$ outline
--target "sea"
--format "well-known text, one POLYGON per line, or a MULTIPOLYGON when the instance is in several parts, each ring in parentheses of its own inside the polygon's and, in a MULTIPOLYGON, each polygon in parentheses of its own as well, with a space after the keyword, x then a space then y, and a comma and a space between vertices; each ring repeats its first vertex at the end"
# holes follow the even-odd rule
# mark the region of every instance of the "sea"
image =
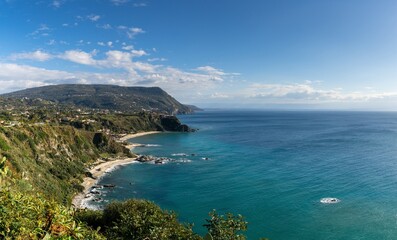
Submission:
POLYGON ((92 204, 98 208, 113 200, 123 200, 131 198, 149 199, 165 209, 175 211, 182 222, 193 223, 195 232, 203 234, 208 213, 214 209, 220 214, 230 213, 243 215, 248 223, 248 230, 244 233, 249 240, 264 237, 274 240, 321 239, 397 239, 397 112, 305 111, 208 110, 190 115, 179 116, 180 120, 199 131, 191 133, 164 133, 134 138, 129 141, 145 144, 132 150, 136 153, 171 159, 163 164, 139 163, 122 166, 104 176, 98 184, 115 184, 116 188, 103 190, 102 198, 106 201, 92 204), (323 201, 327 197, 336 201, 323 201))

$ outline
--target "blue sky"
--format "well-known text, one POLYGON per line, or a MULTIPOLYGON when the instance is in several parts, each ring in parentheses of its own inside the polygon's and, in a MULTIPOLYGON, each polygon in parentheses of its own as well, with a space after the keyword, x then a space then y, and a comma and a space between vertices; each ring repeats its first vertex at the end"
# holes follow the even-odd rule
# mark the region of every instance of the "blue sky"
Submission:
POLYGON ((204 107, 227 107, 345 109, 397 110, 395 104, 397 97, 397 2, 386 0, 315 0, 168 0, 0 0, 0 92, 8 92, 25 88, 59 83, 114 84, 126 86, 159 86, 182 102, 194 104, 204 107))

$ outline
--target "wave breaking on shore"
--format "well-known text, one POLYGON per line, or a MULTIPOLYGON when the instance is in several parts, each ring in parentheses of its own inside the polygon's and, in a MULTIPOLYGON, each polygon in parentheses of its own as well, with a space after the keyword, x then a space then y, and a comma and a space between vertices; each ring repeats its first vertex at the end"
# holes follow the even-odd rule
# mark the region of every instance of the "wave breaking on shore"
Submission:
MULTIPOLYGON (((111 172, 115 170, 119 167, 125 165, 134 163, 138 163, 137 158, 124 158, 122 159, 114 159, 110 161, 99 160, 94 164, 95 166, 88 170, 91 176, 83 178, 83 183, 81 184, 84 188, 83 192, 77 194, 72 200, 72 205, 76 208, 84 209, 87 208, 92 209, 96 208, 88 203, 94 198, 90 194, 90 192, 95 185, 99 182, 104 175, 111 172)), ((122 136, 117 140, 124 142, 129 139, 130 139, 147 135, 160 133, 162 132, 156 131, 152 131, 148 132, 144 132, 129 134, 122 136)), ((129 147, 128 143, 126 147, 129 147)))

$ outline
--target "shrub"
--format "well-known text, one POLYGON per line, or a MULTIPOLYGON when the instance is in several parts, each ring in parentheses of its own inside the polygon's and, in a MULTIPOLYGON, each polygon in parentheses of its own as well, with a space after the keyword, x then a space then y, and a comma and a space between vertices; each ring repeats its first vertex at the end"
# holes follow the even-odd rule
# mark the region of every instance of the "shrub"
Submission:
POLYGON ((78 210, 75 215, 76 219, 80 221, 84 222, 89 226, 94 229, 98 229, 103 228, 104 225, 103 220, 103 211, 92 210, 88 209, 83 209, 85 210, 78 210))
POLYGON ((241 231, 247 231, 247 223, 241 215, 234 216, 234 215, 230 213, 226 214, 226 216, 217 214, 218 213, 214 210, 209 213, 210 219, 206 219, 208 224, 203 225, 208 229, 207 239, 222 240, 242 240, 246 239, 245 236, 240 234, 241 231))
POLYGON ((2 139, 0 135, 0 149, 4 151, 8 151, 10 148, 9 146, 3 138, 2 139))
POLYGON ((90 226, 95 228, 100 227, 105 236, 110 239, 134 239, 138 240, 149 239, 179 239, 183 240, 196 239, 202 239, 197 234, 193 233, 191 226, 185 225, 178 222, 176 214, 172 212, 163 211, 158 206, 151 202, 143 200, 135 200, 131 199, 124 202, 114 202, 108 205, 102 213, 90 210, 78 213, 77 218, 85 222, 90 226), (97 224, 99 223, 103 224, 100 226, 97 224))
POLYGON ((73 215, 74 211, 71 209, 63 206, 52 201, 48 201, 41 195, 28 190, 27 183, 13 178, 7 166, 4 157, 0 162, 0 239, 104 239, 104 237, 89 228, 84 224, 74 219, 73 215), (23 189, 19 188, 23 185, 23 189))

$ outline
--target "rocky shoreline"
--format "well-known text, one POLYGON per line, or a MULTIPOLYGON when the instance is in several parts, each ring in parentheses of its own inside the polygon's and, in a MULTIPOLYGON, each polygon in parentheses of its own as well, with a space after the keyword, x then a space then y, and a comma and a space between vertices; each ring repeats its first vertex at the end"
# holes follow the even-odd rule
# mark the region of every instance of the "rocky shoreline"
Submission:
MULTIPOLYGON (((105 174, 113 170, 118 166, 139 162, 143 162, 142 156, 134 158, 110 159, 107 161, 103 160, 99 160, 93 164, 95 165, 87 170, 87 176, 83 180, 82 186, 84 187, 84 191, 76 194, 72 200, 72 205, 74 208, 81 209, 88 208, 87 201, 91 199, 95 193, 91 192, 97 184, 101 177, 105 174)), ((143 132, 132 134, 128 134, 123 136, 118 139, 121 142, 125 142, 126 140, 134 138, 151 134, 162 133, 158 131, 151 131, 149 132, 143 132)), ((132 143, 127 143, 125 147, 130 149, 137 146, 139 146, 142 144, 132 143)))
POLYGON ((73 198, 72 203, 73 207, 82 209, 87 208, 86 200, 89 200, 91 196, 91 191, 93 186, 97 185, 97 183, 103 175, 111 171, 118 166, 129 164, 136 162, 136 158, 126 158, 124 159, 115 159, 108 161, 97 161, 95 166, 88 171, 90 176, 83 179, 83 183, 81 184, 84 188, 84 191, 78 194, 73 198))

